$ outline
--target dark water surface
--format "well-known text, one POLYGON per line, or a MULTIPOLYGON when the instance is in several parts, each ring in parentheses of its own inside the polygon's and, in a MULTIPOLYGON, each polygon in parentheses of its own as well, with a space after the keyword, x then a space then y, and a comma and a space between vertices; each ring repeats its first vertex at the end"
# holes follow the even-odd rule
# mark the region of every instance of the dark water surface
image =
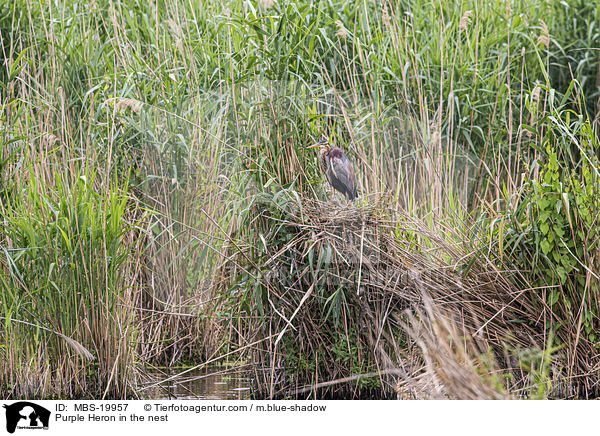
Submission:
POLYGON ((251 394, 251 381, 244 369, 221 366, 211 366, 188 371, 184 368, 170 368, 152 371, 147 374, 150 378, 146 385, 140 388, 139 394, 141 398, 154 399, 200 399, 223 400, 238 400, 249 399, 251 394))

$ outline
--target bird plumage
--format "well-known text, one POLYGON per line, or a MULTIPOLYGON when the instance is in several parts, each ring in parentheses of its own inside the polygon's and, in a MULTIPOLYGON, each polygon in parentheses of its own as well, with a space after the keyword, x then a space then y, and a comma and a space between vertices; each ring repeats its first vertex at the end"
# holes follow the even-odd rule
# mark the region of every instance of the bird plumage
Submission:
POLYGON ((310 147, 320 146, 319 159, 319 163, 328 181, 333 188, 344 195, 349 200, 353 200, 357 198, 356 179, 354 169, 351 162, 342 150, 338 147, 331 147, 327 140, 323 140, 318 143, 310 147))

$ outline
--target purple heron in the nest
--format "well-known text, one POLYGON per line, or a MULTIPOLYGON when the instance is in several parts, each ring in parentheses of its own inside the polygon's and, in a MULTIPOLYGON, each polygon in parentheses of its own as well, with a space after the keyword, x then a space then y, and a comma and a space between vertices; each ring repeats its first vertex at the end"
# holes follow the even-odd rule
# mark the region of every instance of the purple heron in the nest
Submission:
POLYGON ((357 196, 356 180, 353 165, 349 159, 339 147, 332 147, 326 138, 310 146, 308 148, 320 147, 319 156, 319 163, 326 176, 328 181, 333 188, 343 194, 349 200, 354 200, 357 196))

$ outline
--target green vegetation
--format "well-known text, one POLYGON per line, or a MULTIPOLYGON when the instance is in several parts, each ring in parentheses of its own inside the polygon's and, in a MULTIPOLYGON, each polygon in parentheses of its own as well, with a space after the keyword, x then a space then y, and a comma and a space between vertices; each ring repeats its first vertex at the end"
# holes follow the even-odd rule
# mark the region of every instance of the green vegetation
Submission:
POLYGON ((578 0, 494 1, 345 1, 205 0, 144 2, 136 0, 41 2, 18 0, 0 3, 0 361, 1 398, 136 397, 147 364, 201 363, 223 356, 255 365, 259 396, 365 397, 534 398, 598 396, 600 139, 600 5, 578 0), (332 200, 309 145, 327 134, 355 163, 361 196, 351 207, 332 200))

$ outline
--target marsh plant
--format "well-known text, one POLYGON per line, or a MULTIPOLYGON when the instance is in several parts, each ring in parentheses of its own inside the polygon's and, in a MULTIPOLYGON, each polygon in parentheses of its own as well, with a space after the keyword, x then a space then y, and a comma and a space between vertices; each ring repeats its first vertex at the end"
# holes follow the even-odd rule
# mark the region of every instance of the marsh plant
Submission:
POLYGON ((600 273, 598 239, 599 5, 576 1, 323 1, 102 0, 49 3, 18 0, 0 3, 0 359, 0 390, 3 398, 121 398, 139 395, 147 365, 205 364, 222 358, 254 365, 258 397, 425 398, 587 397, 598 395, 598 285, 600 273), (331 196, 312 151, 305 148, 325 136, 345 150, 357 169, 359 198, 350 205, 331 196), (472 380, 473 389, 459 389, 459 380, 472 380))

